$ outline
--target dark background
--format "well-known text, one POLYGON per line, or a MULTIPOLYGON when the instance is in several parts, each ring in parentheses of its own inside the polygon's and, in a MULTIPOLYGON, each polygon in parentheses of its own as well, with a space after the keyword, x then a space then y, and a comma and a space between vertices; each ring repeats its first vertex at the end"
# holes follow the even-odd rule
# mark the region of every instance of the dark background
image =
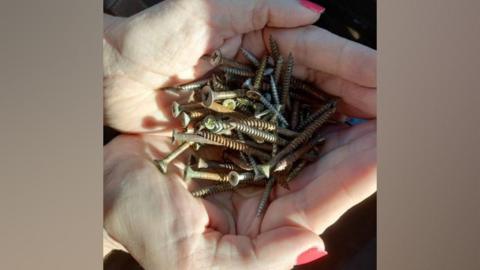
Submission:
MULTIPOLYGON (((322 234, 329 255, 317 261, 293 268, 300 270, 314 269, 323 270, 371 270, 376 269, 376 193, 349 211, 336 223, 322 234)), ((315 24, 336 34, 363 44, 376 50, 376 34, 377 30, 376 15, 376 0, 347 0, 325 1, 313 1, 325 7, 326 11, 315 24)), ((161 1, 157 0, 104 0, 104 12, 116 16, 130 16, 161 1)), ((104 269, 142 269, 132 258, 120 252, 115 252, 105 259, 104 269)), ((104 131, 104 145, 119 133, 105 126, 104 131)))

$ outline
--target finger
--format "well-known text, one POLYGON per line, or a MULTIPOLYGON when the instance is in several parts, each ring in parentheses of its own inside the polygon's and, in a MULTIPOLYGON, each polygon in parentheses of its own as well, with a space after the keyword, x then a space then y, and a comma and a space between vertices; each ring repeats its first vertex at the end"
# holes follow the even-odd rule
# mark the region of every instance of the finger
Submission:
POLYGON ((291 0, 244 0, 242 1, 197 1, 196 5, 202 5, 199 10, 207 10, 208 21, 212 22, 215 28, 223 30, 222 34, 228 37, 237 34, 241 34, 261 29, 267 26, 274 27, 296 27, 311 24, 318 20, 324 9, 320 6, 315 7, 305 1, 291 0))
POLYGON ((376 51, 360 44, 338 36, 316 26, 307 26, 293 29, 274 29, 270 28, 264 31, 264 40, 268 40, 270 34, 281 44, 280 49, 281 53, 285 55, 291 51, 297 63, 311 69, 332 74, 366 87, 376 87, 376 51))
POLYGON ((221 265, 226 269, 290 269, 297 263, 299 256, 301 262, 305 262, 305 256, 300 256, 306 251, 315 250, 316 256, 310 256, 310 259, 326 254, 324 244, 318 235, 302 228, 294 227, 281 227, 262 233, 256 238, 252 240, 248 237, 244 236, 227 235, 221 236, 217 234, 206 234, 207 239, 217 243, 216 248, 214 265, 221 265))
POLYGON ((338 155, 336 150, 325 157, 320 164, 326 164, 319 166, 311 166, 302 173, 303 181, 309 182, 304 188, 274 201, 268 210, 265 217, 268 223, 262 224, 262 229, 268 230, 270 228, 281 225, 288 226, 302 226, 320 234, 349 209, 375 192, 376 188, 376 152, 375 141, 365 136, 363 140, 358 140, 356 144, 350 144, 343 147, 344 153, 338 155), (282 213, 281 216, 275 213, 282 213))

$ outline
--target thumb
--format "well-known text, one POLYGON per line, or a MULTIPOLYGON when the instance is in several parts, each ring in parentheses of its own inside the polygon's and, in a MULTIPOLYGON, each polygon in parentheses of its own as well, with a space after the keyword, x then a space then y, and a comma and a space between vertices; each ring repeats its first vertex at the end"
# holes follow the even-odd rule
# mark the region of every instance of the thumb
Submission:
POLYGON ((258 262, 258 264, 267 266, 272 269, 282 269, 286 267, 290 269, 295 265, 299 265, 311 262, 327 255, 323 241, 317 234, 305 229, 297 227, 282 227, 260 234, 254 243, 258 262))

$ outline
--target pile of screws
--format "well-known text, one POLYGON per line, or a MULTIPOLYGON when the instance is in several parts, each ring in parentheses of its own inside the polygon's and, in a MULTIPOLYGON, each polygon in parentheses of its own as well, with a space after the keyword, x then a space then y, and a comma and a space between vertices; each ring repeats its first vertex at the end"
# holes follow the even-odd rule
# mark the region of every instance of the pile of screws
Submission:
POLYGON ((191 192, 196 198, 252 186, 266 187, 257 210, 257 216, 262 215, 267 205, 270 194, 276 183, 288 189, 288 184, 305 166, 319 158, 320 149, 325 140, 319 132, 323 126, 340 123, 331 118, 335 112, 337 99, 292 76, 294 60, 290 53, 285 59, 279 52, 278 45, 270 36, 271 54, 258 59, 250 52, 242 48, 241 53, 251 64, 244 64, 224 57, 219 49, 207 58, 214 67, 208 78, 173 88, 174 91, 190 94, 188 102, 181 104, 173 101, 172 108, 173 116, 180 120, 185 132, 173 131, 173 142, 178 141, 180 146, 164 158, 154 162, 161 172, 166 173, 170 162, 188 149, 194 149, 193 157, 185 167, 184 179, 206 180, 212 184, 191 192), (210 160, 200 155, 200 148, 223 152, 219 160, 210 160))

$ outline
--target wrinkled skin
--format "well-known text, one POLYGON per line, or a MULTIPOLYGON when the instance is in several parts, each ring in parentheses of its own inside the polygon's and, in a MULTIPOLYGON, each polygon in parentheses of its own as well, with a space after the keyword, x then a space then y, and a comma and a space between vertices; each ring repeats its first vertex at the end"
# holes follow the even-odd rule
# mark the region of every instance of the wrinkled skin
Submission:
POLYGON ((376 191, 376 52, 363 46, 336 36, 322 29, 307 25, 314 22, 319 15, 293 1, 234 1, 181 0, 164 2, 130 18, 107 18, 104 43, 104 99, 106 124, 124 132, 144 134, 119 136, 104 148, 104 196, 105 228, 110 236, 120 243, 147 269, 290 269, 295 263, 298 255, 312 247, 325 251, 325 247, 318 235, 335 222, 343 213, 376 191), (187 185, 181 178, 181 164, 171 165, 168 175, 161 174, 150 159, 162 157, 172 149, 169 136, 174 125, 169 112, 170 101, 179 97, 157 89, 185 83, 200 77, 213 67, 199 57, 219 47, 227 57, 236 57, 241 61, 238 51, 241 46, 260 56, 268 50, 268 38, 270 34, 278 41, 282 55, 292 51, 296 63, 293 75, 310 81, 331 94, 343 98, 338 108, 343 114, 371 119, 366 123, 347 129, 333 129, 329 131, 321 160, 307 167, 290 185, 290 191, 276 186, 265 215, 261 218, 255 218, 255 212, 262 190, 252 188, 216 195, 208 199, 193 198, 187 189, 187 185))

